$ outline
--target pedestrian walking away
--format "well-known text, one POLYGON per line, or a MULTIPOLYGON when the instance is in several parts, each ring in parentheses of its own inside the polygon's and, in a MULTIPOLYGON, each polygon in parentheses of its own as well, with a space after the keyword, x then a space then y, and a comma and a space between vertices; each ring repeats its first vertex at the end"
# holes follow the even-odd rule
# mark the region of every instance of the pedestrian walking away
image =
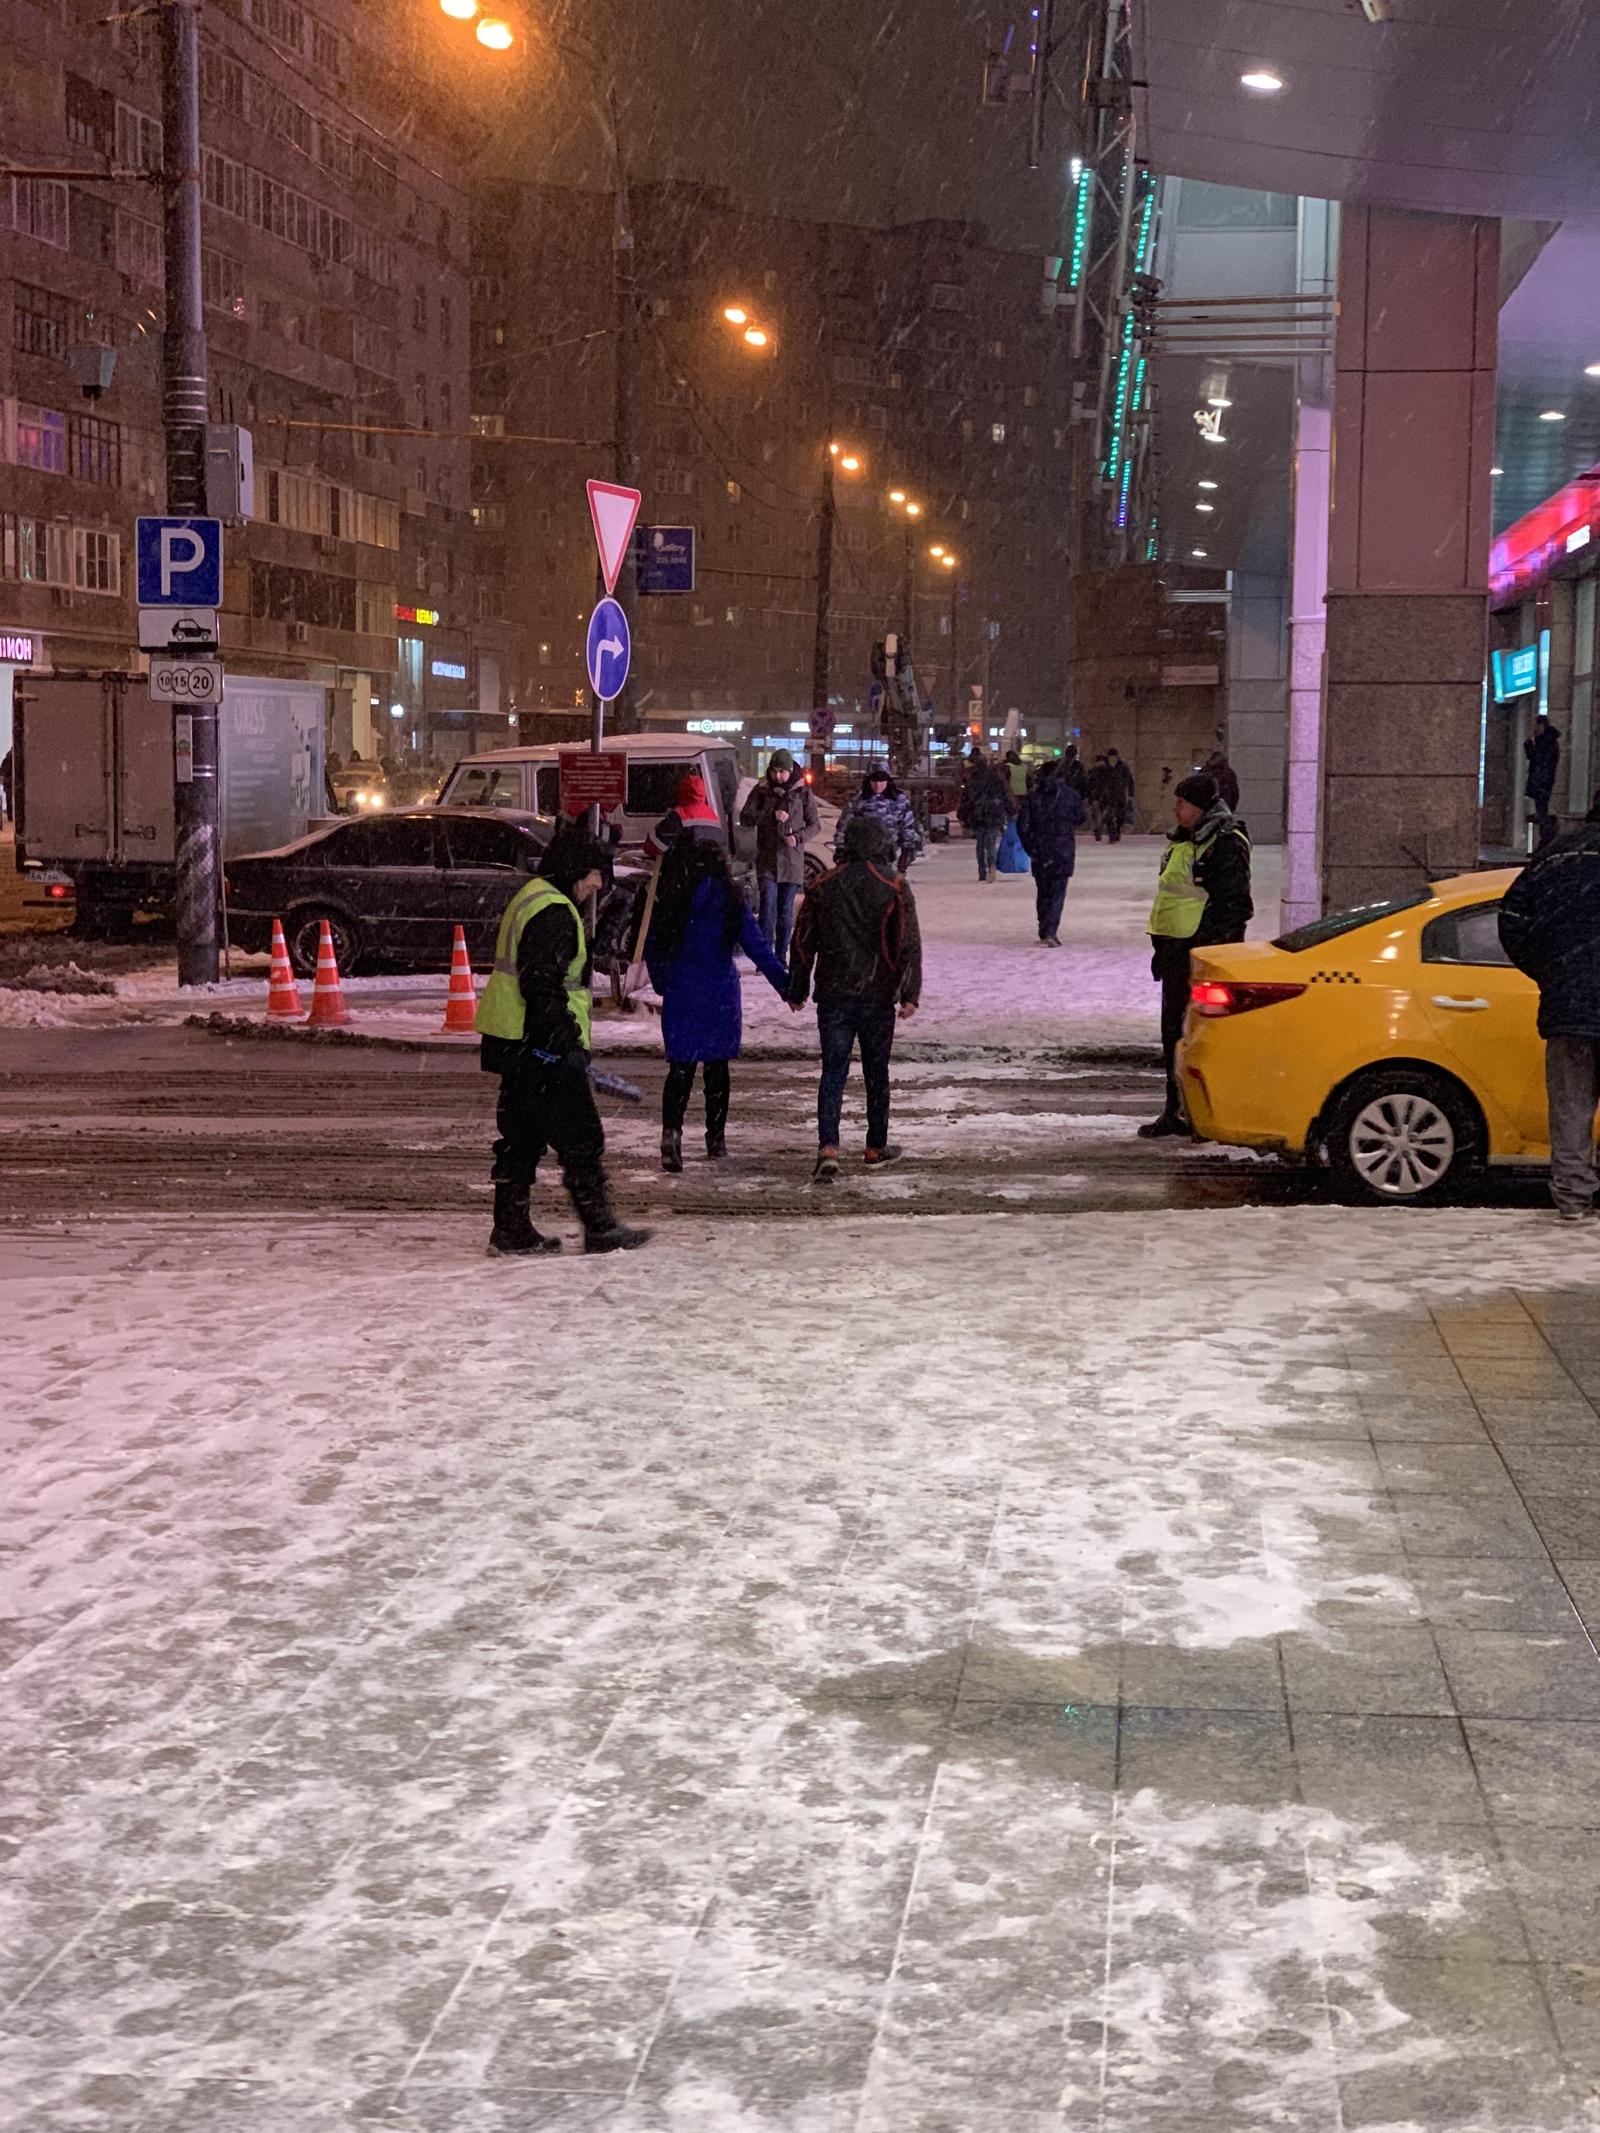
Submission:
POLYGON ((875 764, 868 769, 859 792, 845 804, 835 833, 834 854, 836 862, 842 859, 850 823, 863 818, 878 820, 886 829, 891 839, 892 858, 903 874, 920 854, 924 843, 909 799, 892 778, 887 764, 875 764))
POLYGON ((727 858, 720 846, 691 837, 680 837, 664 859, 645 958, 651 981, 662 1000, 663 1045, 669 1066, 663 1093, 661 1167, 673 1175, 682 1171, 682 1131, 697 1067, 703 1069, 707 1158, 715 1160, 727 1156, 725 1135, 731 1095, 730 1061, 739 1055, 742 1038, 742 988, 734 952, 741 947, 780 995, 786 993, 788 976, 732 879, 727 858))
POLYGON ((1174 789, 1175 828, 1170 834, 1149 923, 1152 945, 1152 977, 1161 984, 1161 1036, 1166 1082, 1165 1104, 1160 1117, 1139 1127, 1140 1138, 1191 1134, 1176 1077, 1175 1056, 1189 1002, 1191 949, 1243 940, 1252 913, 1250 840, 1244 826, 1220 798, 1213 778, 1198 772, 1179 781, 1174 789))
POLYGON ((1088 796, 1088 774, 1081 760, 1075 743, 1068 742, 1066 746, 1059 766, 1062 777, 1086 800, 1088 796))
POLYGON ((1018 835, 1024 851, 1028 854, 1035 880, 1038 935, 1041 944, 1060 947, 1059 930, 1068 884, 1075 868, 1076 832, 1085 819, 1084 801, 1053 759, 1041 764, 1036 787, 1021 803, 1017 823, 1018 835))
POLYGON ((1550 809, 1557 777, 1561 746, 1559 733, 1550 722, 1548 713, 1540 712, 1537 717, 1534 734, 1522 744, 1526 761, 1526 793, 1536 829, 1537 846, 1542 849, 1556 835, 1558 824, 1550 809))
POLYGON ((981 883, 998 878, 996 865, 1001 837, 1016 808, 1007 781, 980 752, 974 750, 958 804, 958 818, 974 837, 977 851, 978 877, 981 883))
POLYGON ((1112 803, 1110 766, 1104 753, 1096 755, 1093 766, 1085 773, 1085 794, 1095 841, 1102 841, 1108 827, 1112 803))
POLYGON ((866 1166, 877 1167, 896 1160, 902 1151, 888 1140, 890 1105, 889 1067, 896 1021, 916 1014, 921 992, 921 940, 915 903, 905 878, 894 869, 894 847, 885 825, 869 816, 857 816, 848 827, 842 865, 811 887, 801 907, 790 958, 788 1000, 795 1013, 803 1010, 809 990, 815 995, 822 1060, 818 1094, 818 1152, 814 1176, 826 1182, 838 1176, 842 1102, 853 1050, 859 1043, 867 1104, 866 1166))
POLYGON ((1106 751, 1107 770, 1105 816, 1109 841, 1115 843, 1121 840, 1123 828, 1131 820, 1135 790, 1133 773, 1114 746, 1106 751))
POLYGON ((708 799, 703 779, 697 773, 685 773, 678 785, 673 809, 657 823, 647 837, 644 848, 647 858, 660 858, 685 832, 699 839, 726 845, 726 837, 721 819, 708 799))
POLYGON ((1545 1068, 1551 1154, 1551 1194, 1559 1218, 1569 1222, 1587 1221, 1595 1213, 1598 1184, 1594 1155, 1596 1109, 1600 1101, 1600 794, 1597 790, 1582 826, 1543 846, 1512 884, 1501 905, 1498 936, 1509 958, 1539 986, 1538 1029, 1546 1044, 1545 1068))
POLYGON ((755 829, 760 929, 780 960, 786 959, 793 925, 794 904, 805 879, 806 843, 820 833, 820 817, 812 790, 788 749, 774 750, 764 776, 755 783, 740 812, 741 826, 755 829))
POLYGON ((500 922, 492 971, 476 1013, 482 1068, 501 1077, 493 1167, 494 1213, 490 1249, 496 1255, 559 1252, 560 1240, 539 1235, 531 1223, 530 1201, 539 1163, 548 1149, 555 1151, 569 1196, 583 1226, 586 1252, 607 1252, 641 1247, 653 1232, 620 1224, 613 1212, 603 1165, 604 1135, 589 1078, 592 959, 579 907, 610 880, 610 854, 582 825, 562 822, 540 861, 539 874, 513 895, 500 922))

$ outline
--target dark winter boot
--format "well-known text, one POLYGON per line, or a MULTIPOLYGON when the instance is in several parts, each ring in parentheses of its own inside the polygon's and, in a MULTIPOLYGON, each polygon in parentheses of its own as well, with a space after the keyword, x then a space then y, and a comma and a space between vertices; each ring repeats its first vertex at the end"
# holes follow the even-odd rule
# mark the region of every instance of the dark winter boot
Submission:
POLYGON ((561 1252, 561 1239, 541 1236, 532 1225, 529 1206, 530 1189, 496 1180, 494 1187, 494 1224, 488 1248, 491 1255, 547 1254, 561 1252))
POLYGON ((706 1150, 708 1159, 717 1160, 726 1158, 728 1154, 725 1137, 731 1094, 726 1067, 721 1070, 720 1076, 714 1076, 707 1066, 706 1107, 706 1150))
POLYGON ((683 1168, 682 1151, 682 1129, 664 1129, 661 1138, 661 1169, 667 1174, 680 1174, 683 1168))
POLYGON ((604 1179, 593 1184, 569 1188, 585 1232, 584 1252, 593 1254, 636 1249, 645 1244, 653 1234, 652 1229, 631 1227, 618 1223, 610 1204, 608 1189, 604 1179))

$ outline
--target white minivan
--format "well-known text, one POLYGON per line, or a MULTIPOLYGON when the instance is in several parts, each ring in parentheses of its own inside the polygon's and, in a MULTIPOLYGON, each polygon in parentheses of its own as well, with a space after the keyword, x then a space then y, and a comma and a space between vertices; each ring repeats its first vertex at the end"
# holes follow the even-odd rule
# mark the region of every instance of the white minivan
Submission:
MULTIPOLYGON (((739 761, 732 743, 679 732, 609 735, 604 747, 628 756, 627 794, 622 821, 622 849, 641 847, 655 824, 674 807, 679 782, 686 774, 697 774, 726 829, 735 825, 740 782, 739 761)), ((582 745, 571 743, 510 747, 464 756, 452 771, 438 798, 441 806, 500 809, 554 822, 559 802, 559 756, 582 745)), ((749 834, 730 834, 730 849, 737 849, 749 834)))

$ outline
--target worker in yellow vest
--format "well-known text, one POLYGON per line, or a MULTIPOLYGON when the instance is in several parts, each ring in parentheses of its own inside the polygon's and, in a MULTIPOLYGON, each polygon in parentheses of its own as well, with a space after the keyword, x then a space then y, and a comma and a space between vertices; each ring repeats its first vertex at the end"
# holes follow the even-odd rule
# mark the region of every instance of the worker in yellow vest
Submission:
POLYGON ((587 1253, 634 1249, 648 1241, 652 1231, 621 1225, 612 1211, 603 1165, 604 1134, 589 1079, 592 957, 578 906, 610 882, 609 852, 580 825, 562 821, 540 861, 538 875, 515 893, 501 918, 492 972, 476 1013, 482 1068, 501 1076, 493 1167, 494 1223, 489 1250, 496 1255, 559 1252, 561 1240, 540 1235, 531 1224, 530 1199, 539 1161, 552 1148, 561 1163, 564 1182, 583 1226, 587 1253))
POLYGON ((1162 985, 1161 1030, 1167 1096, 1161 1116, 1137 1129, 1140 1137, 1191 1136, 1176 1076, 1175 1056, 1189 1002, 1191 949, 1242 940, 1254 910, 1251 894, 1251 844, 1244 825, 1220 798, 1216 779, 1203 771, 1180 780, 1174 788, 1175 825, 1166 848, 1149 924, 1152 946, 1152 976, 1162 985))

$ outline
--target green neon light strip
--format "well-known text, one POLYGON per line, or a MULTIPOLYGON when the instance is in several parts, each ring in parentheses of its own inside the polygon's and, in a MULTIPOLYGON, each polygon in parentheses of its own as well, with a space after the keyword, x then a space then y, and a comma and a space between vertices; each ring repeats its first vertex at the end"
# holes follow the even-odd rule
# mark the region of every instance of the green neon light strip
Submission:
POLYGON ((1112 424, 1112 440, 1107 466, 1107 478, 1114 482, 1117 477, 1122 451, 1122 433, 1128 405, 1128 392, 1133 350, 1133 329, 1131 315, 1125 315, 1123 345, 1120 358, 1112 424))
POLYGON ((1076 290, 1081 280, 1088 238, 1094 186, 1094 174, 1086 162, 1077 180, 1073 237, 1069 273, 1069 288, 1076 290))

